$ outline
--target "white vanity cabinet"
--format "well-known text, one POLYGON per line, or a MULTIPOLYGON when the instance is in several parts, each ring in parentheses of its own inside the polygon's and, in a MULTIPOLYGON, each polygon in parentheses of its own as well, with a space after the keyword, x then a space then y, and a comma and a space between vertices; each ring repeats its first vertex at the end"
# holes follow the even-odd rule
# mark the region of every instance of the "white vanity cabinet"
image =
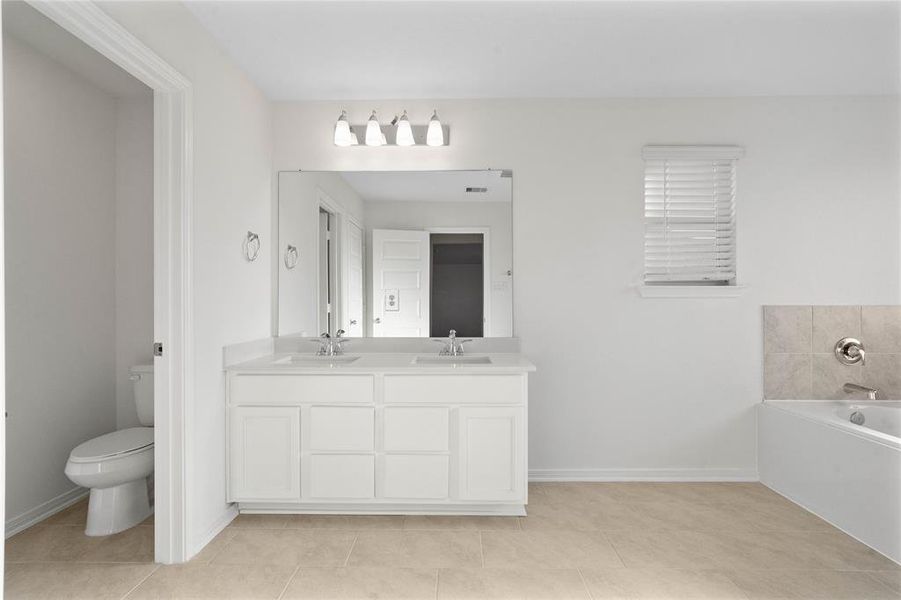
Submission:
POLYGON ((363 364, 353 372, 345 368, 324 372, 308 369, 228 369, 228 498, 246 512, 337 512, 341 513, 523 514, 527 498, 527 369, 488 370, 455 372, 384 368, 366 373, 363 364))

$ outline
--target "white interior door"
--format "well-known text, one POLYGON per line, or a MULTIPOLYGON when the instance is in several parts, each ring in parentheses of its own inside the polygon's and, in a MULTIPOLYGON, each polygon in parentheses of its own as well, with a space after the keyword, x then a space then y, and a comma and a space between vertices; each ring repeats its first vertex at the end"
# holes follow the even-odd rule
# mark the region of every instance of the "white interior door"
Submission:
POLYGON ((364 252, 363 243, 363 233, 360 227, 352 221, 346 221, 347 254, 346 277, 346 287, 344 295, 344 321, 342 328, 346 330, 346 335, 350 337, 363 337, 364 291, 363 256, 364 252))
POLYGON ((372 333, 373 337, 425 337, 429 336, 430 264, 429 232, 423 231, 373 229, 372 234, 372 312, 373 316, 372 333))

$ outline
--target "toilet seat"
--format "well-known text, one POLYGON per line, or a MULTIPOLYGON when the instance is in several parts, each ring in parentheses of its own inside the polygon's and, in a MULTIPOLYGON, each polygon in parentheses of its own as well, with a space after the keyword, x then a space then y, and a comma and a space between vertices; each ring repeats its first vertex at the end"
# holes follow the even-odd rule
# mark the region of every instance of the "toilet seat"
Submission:
POLYGON ((153 446, 154 436, 154 429, 150 427, 135 427, 112 432, 84 442, 71 451, 69 461, 73 463, 93 463, 116 458, 120 458, 145 451, 153 446))

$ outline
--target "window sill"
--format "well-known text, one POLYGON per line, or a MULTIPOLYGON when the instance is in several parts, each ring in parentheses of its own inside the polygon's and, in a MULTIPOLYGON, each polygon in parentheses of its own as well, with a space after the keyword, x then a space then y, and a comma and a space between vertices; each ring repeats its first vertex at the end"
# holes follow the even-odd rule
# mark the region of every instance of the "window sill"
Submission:
POLYGON ((741 296, 749 289, 745 286, 701 286, 645 285, 639 285, 638 288, 640 295, 645 298, 732 298, 741 296))

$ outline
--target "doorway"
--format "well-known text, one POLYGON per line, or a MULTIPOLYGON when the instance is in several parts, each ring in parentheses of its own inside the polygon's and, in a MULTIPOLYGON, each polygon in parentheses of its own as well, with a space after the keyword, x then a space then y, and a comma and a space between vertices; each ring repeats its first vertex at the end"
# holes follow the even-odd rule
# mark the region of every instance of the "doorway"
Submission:
POLYGON ((431 284, 430 337, 444 337, 453 329, 460 337, 483 337, 485 320, 484 307, 484 284, 485 256, 484 235, 480 233, 431 233, 430 238, 431 284))

